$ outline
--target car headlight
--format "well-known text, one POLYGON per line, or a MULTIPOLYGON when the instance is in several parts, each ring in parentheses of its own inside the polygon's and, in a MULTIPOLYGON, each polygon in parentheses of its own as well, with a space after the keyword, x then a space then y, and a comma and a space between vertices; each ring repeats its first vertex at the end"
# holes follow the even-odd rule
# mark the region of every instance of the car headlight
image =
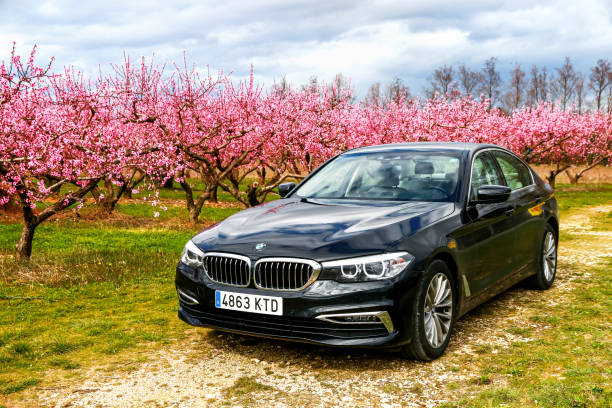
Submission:
POLYGON ((409 264, 414 260, 414 256, 406 252, 391 253, 332 261, 321 263, 326 276, 334 276, 334 279, 340 282, 357 282, 387 279, 395 276, 404 271, 409 264))
POLYGON ((203 263, 204 253, 205 252, 201 251, 191 240, 187 242, 182 252, 181 259, 182 263, 192 268, 197 268, 202 267, 203 263))

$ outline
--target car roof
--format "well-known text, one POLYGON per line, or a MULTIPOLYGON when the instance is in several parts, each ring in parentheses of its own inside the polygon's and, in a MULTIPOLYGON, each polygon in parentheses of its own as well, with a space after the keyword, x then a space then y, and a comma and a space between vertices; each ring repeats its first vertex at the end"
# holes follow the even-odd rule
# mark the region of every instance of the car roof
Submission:
POLYGON ((477 143, 447 142, 414 142, 410 143, 401 143, 377 145, 357 148, 347 151, 347 153, 362 152, 380 152, 398 150, 410 150, 445 151, 468 151, 471 153, 486 148, 495 148, 507 150, 499 146, 491 144, 477 143))

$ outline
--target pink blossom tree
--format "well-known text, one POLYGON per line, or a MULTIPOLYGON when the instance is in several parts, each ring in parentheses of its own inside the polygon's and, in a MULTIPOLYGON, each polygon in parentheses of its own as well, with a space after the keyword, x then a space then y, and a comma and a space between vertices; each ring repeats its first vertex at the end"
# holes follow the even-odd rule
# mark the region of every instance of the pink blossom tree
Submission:
POLYGON ((3 193, 0 199, 2 203, 15 198, 21 209, 24 223, 16 251, 18 259, 29 259, 32 249, 32 243, 36 227, 50 217, 78 202, 82 202, 84 196, 94 188, 100 177, 94 169, 97 165, 95 154, 82 142, 91 132, 95 132, 98 125, 96 99, 86 94, 87 90, 72 81, 63 82, 50 73, 50 64, 46 67, 36 67, 34 60, 36 48, 31 52, 28 60, 24 62, 13 48, 9 62, 0 64, 0 91, 2 95, 0 106, 0 131, 2 135, 0 142, 0 185, 3 193), (61 188, 68 185, 74 186, 61 192, 51 204, 37 212, 37 204, 60 192, 61 188))
POLYGON ((350 145, 352 119, 356 110, 350 103, 350 88, 337 89, 335 83, 329 87, 324 84, 318 85, 316 89, 294 91, 289 87, 282 88, 282 93, 276 88, 263 97, 256 107, 253 117, 255 121, 253 137, 260 143, 251 159, 229 175, 230 184, 221 184, 222 188, 230 193, 240 202, 247 206, 260 204, 280 184, 288 179, 300 180, 322 162, 335 154, 347 149, 350 145), (242 191, 238 188, 244 180, 255 178, 254 182, 248 185, 246 191, 242 191))
POLYGON ((77 71, 68 68, 60 75, 52 74, 49 67, 38 67, 34 62, 35 47, 27 61, 23 61, 13 50, 10 61, 0 65, 0 91, 2 96, 0 107, 0 204, 13 199, 19 203, 24 222, 20 238, 16 246, 17 259, 30 259, 35 228, 49 218, 72 207, 76 212, 83 206, 86 197, 105 177, 116 178, 135 165, 152 175, 158 174, 160 166, 147 155, 158 149, 151 147, 146 138, 127 132, 115 118, 105 96, 112 91, 100 83, 94 85, 77 71))

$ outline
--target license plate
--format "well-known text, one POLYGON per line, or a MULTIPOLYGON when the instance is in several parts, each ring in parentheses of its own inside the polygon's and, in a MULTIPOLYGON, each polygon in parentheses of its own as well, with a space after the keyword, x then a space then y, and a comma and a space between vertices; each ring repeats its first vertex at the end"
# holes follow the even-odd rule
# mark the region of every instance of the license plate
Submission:
POLYGON ((283 297, 264 296, 215 290, 215 304, 216 308, 255 313, 275 315, 282 315, 283 311, 283 297))

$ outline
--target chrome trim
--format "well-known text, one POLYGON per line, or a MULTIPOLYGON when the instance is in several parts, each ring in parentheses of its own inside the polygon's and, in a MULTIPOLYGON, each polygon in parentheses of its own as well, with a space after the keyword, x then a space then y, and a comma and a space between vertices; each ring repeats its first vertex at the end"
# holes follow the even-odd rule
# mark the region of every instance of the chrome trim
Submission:
MULTIPOLYGON (((474 162, 478 155, 484 152, 491 151, 500 151, 509 154, 513 156, 523 163, 527 168, 529 172, 531 180, 531 184, 520 188, 521 189, 512 190, 511 193, 512 194, 535 185, 535 181, 533 175, 533 171, 529 165, 521 158, 513 152, 499 147, 489 147, 477 151, 472 157, 470 166, 469 171, 469 182, 467 195, 465 204, 469 206, 472 189, 472 184, 473 166, 474 162)), ((494 156, 492 160, 495 160, 494 156)))
POLYGON ((466 297, 470 297, 471 296, 471 292, 467 278, 465 274, 462 274, 462 278, 464 286, 464 289, 466 297))
POLYGON ((389 333, 392 333, 394 330, 394 328, 392 320, 388 312, 385 311, 380 313, 377 316, 381 321, 389 333))
MULTIPOLYGON (((206 252, 203 258, 203 268, 206 275, 212 282, 223 285, 234 287, 248 287, 250 284, 252 272, 251 263, 251 259, 245 256, 231 253, 217 252, 206 252), (225 264, 228 262, 227 258, 234 259, 246 262, 248 271, 247 276, 247 280, 246 284, 242 285, 238 285, 225 282, 217 281, 211 277, 206 269, 206 258, 210 256, 226 258, 225 264)), ((233 272, 225 268, 224 274, 227 275, 228 273, 233 274, 240 273, 234 264, 233 268, 233 272)), ((232 267, 231 260, 229 266, 232 267)))
POLYGON ((383 324, 389 333, 393 333, 394 329, 393 323, 388 312, 386 311, 376 311, 372 312, 348 313, 331 314, 327 314, 316 316, 316 319, 327 321, 332 323, 341 324, 383 324), (356 316, 374 316, 378 318, 380 322, 346 322, 333 320, 331 319, 339 317, 356 316))
POLYGON ((177 293, 180 300, 189 305, 195 305, 199 304, 198 300, 189 295, 177 288, 177 293))
POLYGON ((275 291, 280 291, 289 292, 302 290, 309 286, 316 281, 322 269, 322 265, 317 262, 309 259, 298 258, 282 257, 270 257, 268 258, 261 258, 254 263, 252 270, 253 280, 254 284, 257 289, 275 291), (277 289, 264 287, 258 284, 255 278, 255 274, 257 270, 258 264, 268 262, 299 263, 306 264, 313 268, 313 273, 309 280, 306 283, 306 284, 298 288, 292 289, 277 289))

